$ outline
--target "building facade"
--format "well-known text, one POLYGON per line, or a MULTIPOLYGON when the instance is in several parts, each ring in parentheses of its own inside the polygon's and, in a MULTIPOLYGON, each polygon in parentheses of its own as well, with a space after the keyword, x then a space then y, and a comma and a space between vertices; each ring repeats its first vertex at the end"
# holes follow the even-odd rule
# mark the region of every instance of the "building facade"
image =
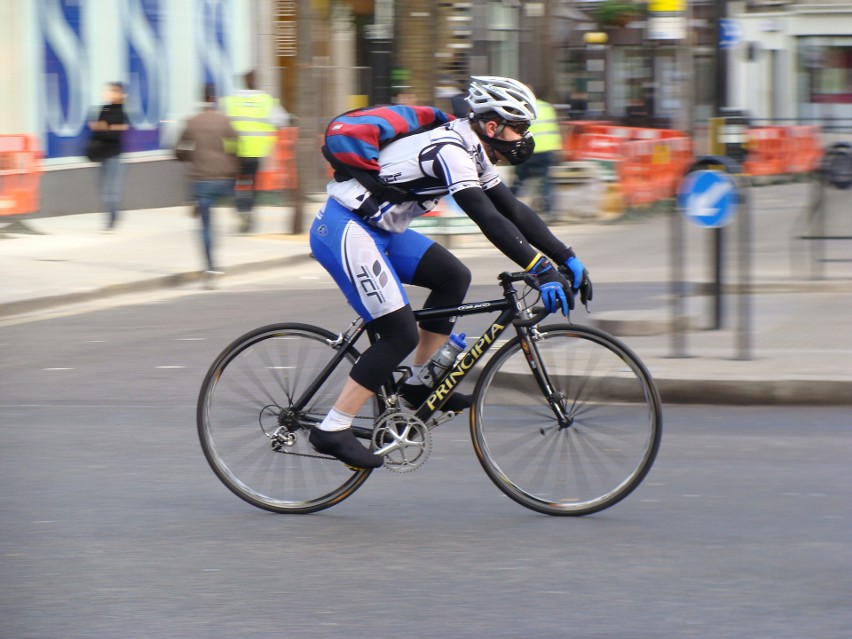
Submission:
MULTIPOLYGON (((82 157, 90 112, 101 104, 104 83, 119 80, 128 86, 127 110, 133 127, 127 141, 132 172, 149 175, 162 171, 179 124, 197 109, 202 84, 212 82, 223 95, 239 87, 243 73, 257 69, 262 87, 279 97, 312 141, 334 114, 366 103, 406 100, 449 107, 449 97, 463 89, 471 74, 509 75, 528 83, 560 107, 565 117, 605 118, 695 131, 722 106, 744 109, 758 122, 852 124, 852 5, 846 0, 653 0, 631 3, 627 0, 423 0, 0 0, 0 96, 0 134, 36 134, 45 153, 45 207, 68 207, 65 188, 76 181, 70 172, 92 170, 82 157), (683 26, 659 35, 657 12, 683 26), (612 16, 612 8, 627 6, 630 16, 612 16), (592 33, 605 33, 605 39, 588 37, 592 33)), ((175 172, 164 168, 162 198, 151 203, 130 189, 128 206, 154 206, 178 200, 182 187, 175 172)), ((83 199, 71 209, 82 210, 99 205, 83 199)), ((321 179, 321 157, 314 171, 321 179)))
POLYGON ((741 27, 739 42, 730 50, 731 86, 731 101, 746 110, 758 121, 821 123, 825 127, 852 130, 852 4, 846 1, 824 1, 751 0, 737 5, 730 15, 741 27))
MULTIPOLYGON (((258 65, 256 11, 270 2, 245 0, 0 0, 0 92, 4 104, 0 114, 0 135, 36 135, 43 154, 42 212, 48 214, 99 210, 94 167, 82 157, 89 134, 87 123, 104 102, 104 88, 107 82, 122 82, 127 88, 126 110, 131 127, 125 137, 126 159, 131 168, 125 203, 128 208, 144 208, 177 204, 184 200, 184 185, 179 172, 169 165, 172 144, 183 121, 198 110, 204 83, 213 83, 221 96, 241 87, 242 75, 258 65), (149 189, 150 183, 158 183, 158 189, 149 189)), ((277 93, 274 74, 260 74, 267 88, 277 93)))

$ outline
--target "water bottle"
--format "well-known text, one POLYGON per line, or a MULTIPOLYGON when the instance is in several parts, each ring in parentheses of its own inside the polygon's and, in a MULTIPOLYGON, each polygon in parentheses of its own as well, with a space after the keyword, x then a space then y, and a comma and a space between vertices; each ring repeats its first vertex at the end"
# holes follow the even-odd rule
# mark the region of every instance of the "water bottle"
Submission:
POLYGON ((419 371, 418 377, 423 384, 430 388, 453 366, 459 354, 464 350, 466 346, 464 333, 458 334, 453 333, 446 342, 419 371))

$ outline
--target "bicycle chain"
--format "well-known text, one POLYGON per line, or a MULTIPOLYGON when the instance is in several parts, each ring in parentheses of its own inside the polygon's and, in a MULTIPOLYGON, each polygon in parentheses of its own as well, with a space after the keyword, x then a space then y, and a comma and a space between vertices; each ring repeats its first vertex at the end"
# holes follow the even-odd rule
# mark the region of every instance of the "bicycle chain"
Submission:
MULTIPOLYGON (((431 452, 431 443, 428 432, 432 427, 426 425, 411 414, 406 420, 414 419, 417 423, 411 425, 419 430, 425 431, 424 442, 424 448, 414 464, 404 463, 386 463, 384 468, 399 473, 411 472, 418 469, 428 458, 431 452)), ((281 447, 274 451, 278 453, 314 459, 319 459, 333 461, 341 461, 333 456, 293 451, 281 447)), ((383 424, 390 419, 399 418, 402 412, 398 409, 389 409, 376 420, 376 424, 383 424)), ((373 420, 373 416, 363 415, 356 415, 355 419, 373 420)), ((380 428, 388 428, 386 426, 374 429, 373 440, 380 428)))
POLYGON ((336 458, 331 456, 325 455, 305 453, 298 452, 286 450, 279 449, 275 452, 287 455, 299 456, 303 457, 336 461, 341 461, 336 458))

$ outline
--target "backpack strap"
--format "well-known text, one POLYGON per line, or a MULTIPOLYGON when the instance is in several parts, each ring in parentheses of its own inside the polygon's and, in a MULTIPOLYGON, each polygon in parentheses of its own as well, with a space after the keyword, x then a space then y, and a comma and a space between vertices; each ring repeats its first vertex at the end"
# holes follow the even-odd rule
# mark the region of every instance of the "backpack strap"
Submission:
POLYGON ((417 198, 407 190, 387 184, 380 179, 378 171, 369 171, 346 165, 335 158, 326 145, 322 145, 322 153, 334 170, 334 181, 342 182, 353 178, 381 202, 388 202, 397 204, 417 198))

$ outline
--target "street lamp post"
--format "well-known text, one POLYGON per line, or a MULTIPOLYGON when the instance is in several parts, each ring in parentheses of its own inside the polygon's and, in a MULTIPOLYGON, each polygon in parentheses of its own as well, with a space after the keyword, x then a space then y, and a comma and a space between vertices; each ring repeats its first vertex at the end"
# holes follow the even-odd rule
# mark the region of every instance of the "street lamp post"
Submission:
POLYGON ((587 47, 586 68, 590 78, 595 77, 587 82, 586 90, 587 96, 587 109, 589 113, 594 113, 601 117, 606 111, 606 81, 605 77, 606 69, 606 44, 608 40, 608 33, 601 31, 585 32, 583 39, 587 47))
POLYGON ((393 34, 394 12, 393 0, 375 0, 374 23, 367 27, 365 35, 369 43, 370 64, 372 71, 370 102, 374 104, 386 104, 391 102, 391 63, 393 43, 393 34))

